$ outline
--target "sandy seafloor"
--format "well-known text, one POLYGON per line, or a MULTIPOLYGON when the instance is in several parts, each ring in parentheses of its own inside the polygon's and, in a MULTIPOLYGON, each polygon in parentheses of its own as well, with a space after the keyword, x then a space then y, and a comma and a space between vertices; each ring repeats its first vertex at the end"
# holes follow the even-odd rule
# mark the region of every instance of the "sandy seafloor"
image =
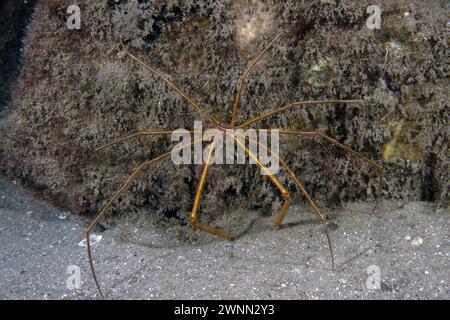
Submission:
MULTIPOLYGON (((254 224, 247 233, 233 243, 207 235, 197 243, 181 243, 174 240, 172 228, 165 229, 152 227, 145 214, 128 215, 106 231, 100 232, 102 239, 92 247, 100 283, 109 299, 387 299, 450 299, 449 228, 449 209, 435 210, 435 204, 422 202, 403 203, 383 201, 377 213, 371 213, 373 203, 354 203, 329 213, 338 270, 331 272, 329 252, 318 221, 313 215, 306 213, 309 209, 301 206, 293 207, 287 220, 289 226, 275 231, 270 229, 270 218, 255 216, 254 224), (375 274, 368 275, 371 270, 379 270, 379 282, 375 274)), ((79 245, 89 219, 77 215, 67 214, 32 196, 29 192, 13 182, 0 178, 0 266, 0 299, 96 299, 98 295, 89 274, 84 248, 79 245), (80 266, 80 283, 71 280, 68 266, 80 266)))

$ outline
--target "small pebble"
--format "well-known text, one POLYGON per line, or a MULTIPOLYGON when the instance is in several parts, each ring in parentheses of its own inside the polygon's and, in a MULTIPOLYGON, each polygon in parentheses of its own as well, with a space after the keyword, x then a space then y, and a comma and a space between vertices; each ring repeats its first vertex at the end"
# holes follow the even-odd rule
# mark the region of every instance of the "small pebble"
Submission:
POLYGON ((58 216, 57 214, 57 218, 61 220, 65 220, 67 217, 67 213, 64 212, 60 213, 58 216))
POLYGON ((411 242, 412 245, 415 246, 419 246, 423 244, 423 240, 420 236, 416 236, 411 242))

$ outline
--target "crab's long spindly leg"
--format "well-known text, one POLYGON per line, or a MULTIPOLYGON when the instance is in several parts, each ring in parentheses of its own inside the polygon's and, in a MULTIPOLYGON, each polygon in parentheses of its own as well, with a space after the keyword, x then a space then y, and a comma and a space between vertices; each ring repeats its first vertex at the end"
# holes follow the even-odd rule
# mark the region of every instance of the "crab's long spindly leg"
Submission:
POLYGON ((263 114, 247 121, 237 126, 237 128, 242 128, 250 125, 254 123, 265 119, 271 117, 275 115, 296 107, 309 105, 330 104, 362 104, 365 100, 312 100, 310 101, 306 101, 294 102, 289 104, 285 106, 269 112, 263 114))
MULTIPOLYGON (((328 228, 327 227, 325 217, 310 196, 303 185, 290 168, 283 159, 281 159, 277 154, 273 154, 271 150, 262 144, 250 138, 249 139, 252 143, 256 143, 259 147, 269 152, 269 154, 275 156, 279 162, 289 175, 294 181, 298 188, 302 193, 305 197, 315 212, 319 217, 322 224, 327 241, 330 253, 332 266, 332 270, 335 270, 335 265, 334 252, 332 243, 328 228)), ((275 228, 279 226, 283 221, 286 215, 277 215, 274 221, 273 227, 275 228)))
POLYGON ((258 157, 251 152, 245 145, 245 140, 241 139, 244 137, 240 136, 237 137, 233 135, 234 139, 238 145, 240 147, 244 150, 247 155, 253 159, 256 163, 265 173, 273 182, 280 191, 282 196, 285 201, 282 206, 279 212, 275 218, 275 222, 273 226, 275 228, 282 222, 284 218, 287 214, 292 202, 291 196, 287 190, 281 183, 270 171, 258 158, 258 157))
POLYGON ((202 172, 200 181, 197 190, 195 198, 193 207, 191 213, 191 219, 190 221, 193 227, 197 228, 201 230, 212 234, 218 236, 225 238, 233 239, 237 236, 234 233, 207 225, 203 224, 198 221, 198 211, 201 197, 205 184, 209 167, 211 163, 212 156, 213 150, 214 152, 216 141, 215 143, 215 139, 209 146, 208 154, 202 172))
MULTIPOLYGON (((146 63, 142 60, 136 56, 125 49, 126 54, 131 58, 137 62, 162 80, 168 85, 182 97, 196 110, 202 115, 204 115, 202 111, 203 108, 192 98, 182 91, 180 87, 179 87, 165 76, 159 70, 152 66, 146 63)), ((218 125, 219 121, 210 115, 206 115, 206 116, 213 124, 218 125)))
MULTIPOLYGON (((152 131, 142 131, 123 137, 116 140, 112 142, 95 149, 95 152, 101 151, 112 146, 123 142, 134 138, 146 136, 147 136, 170 135, 176 131, 159 130, 156 130, 152 131)), ((186 131, 191 134, 196 134, 196 133, 200 134, 204 133, 201 131, 186 131)))
POLYGON ((278 34, 267 46, 256 58, 252 60, 240 78, 236 95, 235 100, 233 106, 233 108, 231 120, 232 127, 235 123, 237 114, 237 111, 240 99, 241 93, 245 84, 246 79, 253 68, 262 57, 272 46, 280 37, 282 35, 278 34))
POLYGON ((103 208, 96 216, 85 230, 86 248, 86 252, 89 264, 89 266, 94 282, 101 297, 104 298, 104 296, 98 282, 94 268, 90 246, 90 240, 89 238, 90 234, 99 221, 105 216, 108 210, 119 197, 122 193, 128 189, 137 176, 143 169, 147 168, 151 165, 156 163, 166 158, 170 157, 173 152, 177 152, 183 149, 201 142, 205 139, 199 139, 192 142, 174 149, 170 152, 165 153, 158 156, 150 160, 144 162, 132 170, 131 174, 126 181, 122 186, 114 195, 103 208))
MULTIPOLYGON (((314 131, 306 131, 308 132, 282 129, 277 129, 279 134, 291 136, 295 136, 316 137, 320 138, 334 145, 348 153, 362 160, 370 165, 375 168, 379 176, 379 181, 378 192, 376 200, 378 205, 380 202, 382 189, 383 175, 383 166, 372 160, 360 153, 343 144, 332 138, 320 132, 314 131)), ((267 131, 266 129, 256 131, 267 131)))

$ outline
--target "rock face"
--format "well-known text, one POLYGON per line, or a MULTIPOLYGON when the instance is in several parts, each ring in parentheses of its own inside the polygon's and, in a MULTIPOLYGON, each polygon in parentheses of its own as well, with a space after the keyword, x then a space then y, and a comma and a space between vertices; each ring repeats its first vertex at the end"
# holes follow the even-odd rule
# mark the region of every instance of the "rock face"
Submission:
MULTIPOLYGON (((47 0, 39 2, 29 27, 24 56, 24 66, 8 113, 1 126, 0 159, 4 174, 19 179, 58 204, 76 212, 95 213, 117 191, 136 165, 169 150, 173 144, 168 137, 135 139, 96 153, 95 148, 123 136, 145 129, 191 129, 198 115, 176 92, 124 54, 124 48, 159 69, 214 116, 224 121, 229 119, 239 77, 248 63, 278 34, 282 35, 252 72, 244 89, 238 114, 238 122, 296 101, 318 99, 365 99, 364 105, 345 104, 302 107, 258 123, 253 128, 286 128, 305 131, 319 130, 383 165, 386 171, 381 193, 384 198, 418 199, 448 203, 448 80, 446 76, 446 1, 430 0, 425 7, 421 1, 379 1, 382 12, 380 29, 367 28, 369 1, 181 1, 94 0, 81 3, 81 30, 68 30, 66 25, 68 1, 47 0)), ((335 206, 344 201, 373 200, 379 183, 372 167, 324 141, 308 138, 282 139, 281 154, 320 206, 335 206)), ((169 159, 142 173, 128 191, 117 200, 112 211, 142 208, 184 221, 192 205, 201 167, 193 165, 174 166, 169 159)), ((211 167, 201 206, 201 220, 213 219, 229 208, 273 205, 276 210, 279 206, 279 193, 270 180, 261 174, 255 165, 220 165, 211 167)), ((293 194, 294 200, 301 198, 293 182, 283 171, 276 175, 293 194)))

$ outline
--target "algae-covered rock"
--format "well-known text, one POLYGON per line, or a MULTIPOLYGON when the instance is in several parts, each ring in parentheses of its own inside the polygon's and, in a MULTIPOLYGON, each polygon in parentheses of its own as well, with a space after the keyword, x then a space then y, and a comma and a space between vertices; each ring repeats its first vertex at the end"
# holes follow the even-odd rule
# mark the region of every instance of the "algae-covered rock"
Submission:
MULTIPOLYGON (((0 156, 3 174, 19 179, 42 194, 74 212, 94 213, 99 210, 127 178, 136 165, 169 150, 173 144, 167 137, 147 137, 128 141, 101 152, 94 152, 95 148, 138 130, 192 128, 199 115, 177 93, 126 55, 124 48, 161 71, 213 115, 222 121, 229 119, 240 74, 248 64, 278 33, 281 37, 257 65, 249 77, 243 93, 238 114, 238 122, 296 101, 316 99, 365 99, 364 105, 339 104, 299 108, 264 121, 253 127, 321 131, 383 165, 385 169, 382 196, 386 198, 419 199, 446 203, 448 199, 448 105, 446 1, 431 0, 425 7, 421 1, 378 1, 382 11, 381 29, 370 29, 366 25, 368 1, 180 1, 94 0, 81 2, 81 30, 69 30, 66 25, 68 1, 46 0, 37 5, 24 47, 24 65, 1 129, 0 156)), ((322 208, 339 205, 342 201, 371 200, 376 196, 378 184, 376 170, 324 141, 307 138, 282 139, 281 150, 284 158, 322 208)), ((143 172, 132 186, 113 206, 113 211, 131 211, 141 208, 186 222, 187 212, 191 209, 201 167, 194 165, 173 165, 169 159, 143 172)), ((219 216, 228 208, 266 206, 278 201, 279 191, 254 165, 219 165, 211 167, 201 206, 201 219, 205 221, 219 216)), ((301 198, 294 184, 283 171, 276 175, 293 194, 295 201, 301 198)))

